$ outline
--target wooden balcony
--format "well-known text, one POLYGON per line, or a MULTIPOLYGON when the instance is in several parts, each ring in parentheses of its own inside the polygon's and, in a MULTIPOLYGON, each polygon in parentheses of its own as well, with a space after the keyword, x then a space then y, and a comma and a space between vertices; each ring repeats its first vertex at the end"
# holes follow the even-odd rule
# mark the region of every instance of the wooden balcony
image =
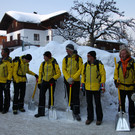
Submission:
POLYGON ((3 48, 8 47, 6 48, 15 47, 19 46, 17 47, 22 46, 22 40, 14 40, 12 41, 4 42, 3 44, 3 48))

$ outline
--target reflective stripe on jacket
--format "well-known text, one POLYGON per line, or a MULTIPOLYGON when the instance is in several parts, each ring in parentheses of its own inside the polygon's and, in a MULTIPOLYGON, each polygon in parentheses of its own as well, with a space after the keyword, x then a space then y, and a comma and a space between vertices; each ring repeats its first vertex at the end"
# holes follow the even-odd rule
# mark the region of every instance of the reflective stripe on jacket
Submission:
POLYGON ((24 58, 23 60, 21 56, 20 60, 20 64, 19 66, 19 61, 14 62, 13 65, 13 81, 17 83, 22 82, 26 82, 27 78, 26 80, 26 73, 27 73, 34 76, 35 75, 37 75, 35 73, 30 70, 29 69, 29 63, 25 62, 24 58))
POLYGON ((6 80, 11 80, 12 78, 12 72, 13 70, 12 65, 12 61, 11 57, 9 57, 5 59, 1 59, 0 68, 0 83, 5 83, 8 81, 6 80))
POLYGON ((83 66, 82 72, 82 76, 81 83, 85 83, 85 88, 86 90, 97 91, 100 89, 100 85, 101 83, 105 83, 106 79, 106 73, 104 67, 104 66, 100 61, 99 64, 99 72, 97 69, 97 65, 95 64, 91 64, 91 65, 87 63, 86 68, 85 70, 85 63, 83 66))
POLYGON ((66 59, 66 58, 63 59, 62 66, 62 71, 65 78, 67 81, 69 78, 73 78, 74 81, 80 81, 80 76, 82 68, 83 62, 81 57, 80 56, 78 61, 77 63, 76 56, 74 53, 70 58, 70 56, 67 58, 68 59, 66 64, 66 59))
POLYGON ((41 84, 42 80, 47 81, 47 82, 52 78, 54 78, 56 80, 61 76, 61 72, 59 66, 56 62, 54 63, 55 69, 54 68, 52 62, 54 59, 54 58, 49 59, 47 62, 46 61, 43 68, 43 61, 41 64, 39 69, 39 73, 38 84, 41 84))
MULTIPOLYGON (((117 69, 118 71, 119 70, 119 76, 118 78, 120 79, 118 79, 120 83, 122 83, 119 87, 120 90, 134 90, 134 86, 132 85, 135 85, 135 68, 134 70, 131 66, 131 64, 130 61, 127 65, 127 69, 125 77, 126 76, 124 79, 122 68, 122 63, 119 68, 119 69, 118 68, 118 63, 117 66, 114 71, 114 80, 117 80, 117 69)), ((134 63, 134 69, 135 67, 135 61, 134 63)))

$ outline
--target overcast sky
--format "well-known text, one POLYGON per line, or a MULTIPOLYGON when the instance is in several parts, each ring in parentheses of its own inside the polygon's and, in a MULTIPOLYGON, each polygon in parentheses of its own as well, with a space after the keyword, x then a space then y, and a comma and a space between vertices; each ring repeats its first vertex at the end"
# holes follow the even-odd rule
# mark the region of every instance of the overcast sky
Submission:
MULTIPOLYGON (((72 6, 74 5, 73 2, 75 0, 1 0, 0 5, 1 5, 0 12, 0 22, 3 17, 5 13, 5 12, 13 10, 13 11, 17 11, 31 13, 35 11, 39 14, 47 14, 58 11, 63 10, 69 11, 72 6)), ((135 0, 114 0, 117 1, 117 6, 120 10, 121 11, 125 11, 125 16, 127 17, 131 17, 135 18, 135 0)), ((101 1, 99 0, 84 0, 82 1, 87 1, 92 2, 90 1, 96 2, 94 3, 101 1)))

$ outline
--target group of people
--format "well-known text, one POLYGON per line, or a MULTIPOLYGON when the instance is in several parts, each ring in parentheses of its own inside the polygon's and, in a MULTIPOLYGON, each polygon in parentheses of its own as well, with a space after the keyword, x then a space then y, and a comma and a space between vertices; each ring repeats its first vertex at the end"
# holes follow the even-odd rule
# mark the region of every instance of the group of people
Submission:
POLYGON ((29 69, 29 63, 32 59, 32 56, 29 54, 23 56, 19 58, 12 60, 11 56, 10 58, 9 56, 10 50, 7 48, 3 48, 1 52, 2 59, 1 57, 0 60, 0 113, 1 111, 3 115, 9 111, 10 103, 10 84, 12 79, 13 81, 14 89, 13 106, 13 114, 17 114, 18 112, 18 110, 22 112, 25 112, 24 106, 24 102, 26 87, 26 83, 27 79, 26 74, 27 73, 36 77, 37 80, 39 76, 30 70, 29 69))
MULTIPOLYGON (((33 75, 37 79, 38 83, 38 87, 40 91, 39 96, 38 113, 34 115, 37 118, 45 115, 45 100, 46 91, 49 90, 49 100, 48 109, 51 105, 51 86, 53 90, 53 102, 54 100, 54 95, 56 83, 57 79, 61 76, 61 72, 58 64, 56 59, 52 57, 51 51, 46 51, 43 55, 45 60, 41 64, 39 70, 39 75, 33 72, 29 68, 29 63, 33 57, 29 54, 25 55, 13 61, 9 56, 9 49, 3 48, 1 53, 2 57, 0 60, 0 110, 3 114, 8 112, 10 105, 10 83, 13 78, 14 89, 13 108, 13 114, 17 114, 18 110, 25 113, 24 104, 24 100, 26 88, 26 79, 27 81, 26 73, 33 75), (4 93, 4 101, 3 98, 3 91, 4 93)), ((103 118, 103 114, 101 102, 101 92, 105 93, 106 72, 103 63, 99 60, 96 59, 96 51, 91 51, 87 53, 87 62, 83 64, 83 61, 74 48, 73 44, 67 44, 66 49, 67 54, 64 58, 62 62, 62 70, 64 78, 64 83, 66 87, 68 97, 69 99, 69 95, 70 87, 72 87, 71 94, 71 101, 70 108, 73 112, 73 116, 77 121, 81 121, 80 112, 80 100, 79 96, 80 92, 80 87, 83 92, 87 93, 86 94, 87 112, 87 119, 85 123, 87 125, 91 124, 94 120, 94 116, 93 97, 95 102, 96 108, 95 110, 96 114, 96 125, 101 125, 103 118)), ((135 63, 133 58, 131 58, 131 53, 126 47, 119 52, 120 62, 117 63, 117 67, 115 67, 114 76, 114 82, 116 87, 120 89, 120 93, 121 101, 122 111, 126 112, 125 105, 125 100, 127 94, 129 103, 129 120, 131 128, 135 127, 135 108, 134 103, 131 99, 132 94, 135 92, 135 63), (118 75, 115 73, 118 72, 118 75)))

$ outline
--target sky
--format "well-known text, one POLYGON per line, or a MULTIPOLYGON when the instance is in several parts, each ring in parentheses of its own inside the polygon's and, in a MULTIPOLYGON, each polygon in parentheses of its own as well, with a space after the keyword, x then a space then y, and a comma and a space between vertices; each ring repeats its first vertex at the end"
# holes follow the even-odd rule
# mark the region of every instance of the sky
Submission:
MULTIPOLYGON (((40 65, 43 60, 43 55, 45 51, 49 51, 52 53, 52 57, 56 58, 59 65, 61 72, 62 70, 62 62, 63 58, 67 55, 65 48, 67 44, 72 43, 80 56, 82 57, 84 64, 87 60, 87 53, 90 51, 96 51, 96 55, 97 59, 101 60, 104 65, 106 72, 106 80, 105 87, 106 91, 101 96, 101 100, 103 111, 104 116, 102 125, 98 127, 96 125, 96 115, 91 125, 86 127, 85 122, 87 118, 86 96, 83 96, 83 94, 80 90, 80 107, 81 111, 80 115, 83 121, 78 122, 68 118, 66 114, 66 110, 68 102, 67 101, 67 97, 65 98, 65 91, 63 77, 63 72, 58 80, 57 79, 55 92, 54 97, 54 105, 56 109, 57 120, 48 120, 48 108, 45 109, 45 117, 39 118, 34 117, 38 110, 36 105, 36 110, 32 111, 28 110, 28 106, 26 103, 25 106, 26 112, 24 113, 18 112, 18 115, 13 115, 12 109, 12 99, 11 102, 10 111, 6 114, 0 114, 0 133, 9 134, 7 128, 10 128, 10 135, 35 135, 39 134, 42 135, 46 132, 46 135, 84 135, 82 134, 89 135, 89 134, 98 135, 98 134, 105 135, 107 133, 111 135, 121 135, 115 131, 115 118, 117 113, 118 103, 118 94, 117 90, 114 85, 113 79, 114 69, 114 56, 119 62, 119 53, 110 53, 106 51, 94 48, 87 46, 80 46, 73 42, 68 40, 62 44, 52 41, 44 47, 25 47, 25 51, 22 52, 22 47, 16 49, 10 53, 10 57, 15 58, 15 56, 21 56, 28 53, 32 54, 32 59, 29 64, 32 71, 38 74, 39 69, 40 65)), ((36 83, 35 77, 27 74, 27 80, 25 100, 26 102, 31 101, 31 97, 35 86, 35 81, 36 83)), ((39 100, 39 91, 37 88, 34 100, 37 103, 39 100)), ((11 83, 11 100, 13 97, 13 86, 11 83)), ((48 91, 46 94, 46 106, 48 103, 48 91)), ((135 133, 135 129, 132 129, 129 134, 132 135, 135 133)), ((126 98, 126 111, 128 103, 126 98)), ((128 133, 123 133, 122 131, 122 135, 128 135, 128 133)))
MULTIPOLYGON (((17 11, 31 13, 35 11, 36 12, 39 14, 47 14, 62 10, 70 11, 71 7, 74 5, 73 2, 75 0, 2 0, 0 3, 1 4, 0 15, 0 20, 2 19, 5 13, 5 12, 13 10, 13 11, 17 11)), ((120 10, 121 11, 125 11, 125 16, 130 17, 131 17, 135 18, 134 10, 135 0, 116 0, 117 2, 117 6, 120 10)), ((96 3, 100 1, 98 0, 84 0, 82 1, 87 1, 91 2, 91 1, 96 3)), ((78 0, 81 1, 83 0, 78 0)))

